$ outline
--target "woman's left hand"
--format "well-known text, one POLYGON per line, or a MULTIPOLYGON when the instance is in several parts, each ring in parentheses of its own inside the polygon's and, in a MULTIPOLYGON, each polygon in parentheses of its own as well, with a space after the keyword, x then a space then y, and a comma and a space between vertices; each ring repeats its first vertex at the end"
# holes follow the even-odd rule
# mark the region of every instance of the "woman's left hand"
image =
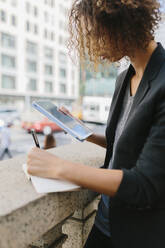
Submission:
POLYGON ((48 152, 41 149, 35 147, 29 152, 27 162, 27 167, 28 173, 32 175, 41 177, 50 178, 59 179, 59 171, 64 161, 63 160, 48 152))

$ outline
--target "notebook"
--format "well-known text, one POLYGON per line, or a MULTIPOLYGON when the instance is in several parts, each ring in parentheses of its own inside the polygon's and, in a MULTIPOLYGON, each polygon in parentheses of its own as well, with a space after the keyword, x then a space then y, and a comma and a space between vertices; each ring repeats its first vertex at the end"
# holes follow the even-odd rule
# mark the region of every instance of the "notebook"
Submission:
POLYGON ((81 187, 77 185, 66 181, 61 180, 51 179, 42 178, 34 176, 29 175, 27 171, 27 165, 25 164, 23 164, 23 170, 25 174, 29 181, 30 179, 37 193, 44 193, 61 192, 74 191, 80 188, 81 187))

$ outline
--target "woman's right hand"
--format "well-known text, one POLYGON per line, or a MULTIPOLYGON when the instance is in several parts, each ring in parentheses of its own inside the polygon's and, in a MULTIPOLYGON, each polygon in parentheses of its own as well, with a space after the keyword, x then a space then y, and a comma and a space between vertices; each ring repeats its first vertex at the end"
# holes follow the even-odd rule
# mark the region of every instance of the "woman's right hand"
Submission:
POLYGON ((68 109, 63 106, 61 106, 58 110, 65 114, 69 115, 70 116, 77 120, 81 125, 84 125, 84 123, 78 118, 72 115, 68 109))
POLYGON ((65 114, 69 115, 73 117, 73 116, 68 109, 63 106, 61 106, 58 110, 65 114))

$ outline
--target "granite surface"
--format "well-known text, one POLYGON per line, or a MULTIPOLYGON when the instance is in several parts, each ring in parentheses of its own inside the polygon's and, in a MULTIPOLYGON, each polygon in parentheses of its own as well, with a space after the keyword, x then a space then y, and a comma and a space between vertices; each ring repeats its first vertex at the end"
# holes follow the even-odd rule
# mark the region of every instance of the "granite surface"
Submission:
MULTIPOLYGON (((86 206, 94 199, 95 195, 94 193, 88 190, 80 189, 79 191, 48 194, 37 194, 31 184, 26 178, 22 170, 22 164, 26 162, 26 156, 21 156, 14 159, 6 161, 0 163, 0 218, 0 248, 26 248, 29 243, 36 240, 50 230, 73 214, 75 210, 86 206)), ((60 157, 79 163, 95 167, 99 167, 103 164, 105 153, 105 149, 86 142, 82 143, 78 142, 76 144, 59 147, 49 151, 60 157)))

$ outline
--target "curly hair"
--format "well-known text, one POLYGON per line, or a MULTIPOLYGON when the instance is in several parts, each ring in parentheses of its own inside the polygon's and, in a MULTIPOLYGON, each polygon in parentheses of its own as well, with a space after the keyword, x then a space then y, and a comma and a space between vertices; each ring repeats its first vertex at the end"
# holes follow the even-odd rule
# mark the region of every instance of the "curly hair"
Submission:
POLYGON ((135 49, 146 49, 150 41, 154 39, 154 33, 158 25, 161 18, 160 10, 160 6, 157 0, 74 0, 69 17, 69 28, 70 32, 69 47, 70 52, 74 47, 78 51, 81 61, 90 60, 94 65, 102 63, 103 61, 114 62, 118 61, 125 56, 129 56, 134 54, 135 49))

